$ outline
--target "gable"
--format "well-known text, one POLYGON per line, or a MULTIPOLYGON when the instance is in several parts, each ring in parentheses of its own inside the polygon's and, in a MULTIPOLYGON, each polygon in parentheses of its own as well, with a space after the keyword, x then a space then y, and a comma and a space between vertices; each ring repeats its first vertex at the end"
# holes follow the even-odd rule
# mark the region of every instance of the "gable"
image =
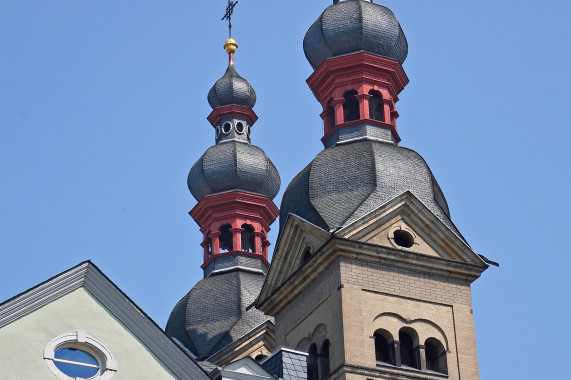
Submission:
POLYGON ((84 288, 79 288, 68 294, 19 319, 0 329, 0 366, 3 374, 10 378, 40 379, 53 377, 44 360, 43 352, 52 339, 66 333, 80 330, 102 342, 112 353, 118 364, 117 378, 138 378, 169 379, 176 378, 172 372, 144 345, 84 288))
POLYGON ((0 304, 0 350, 11 350, 0 358, 0 369, 8 368, 19 375, 13 378, 41 379, 53 377, 46 366, 55 364, 49 361, 62 338, 66 341, 83 345, 88 342, 106 353, 101 359, 109 371, 115 371, 115 361, 119 368, 114 378, 127 378, 208 379, 207 375, 189 355, 181 348, 92 263, 88 260, 40 284, 35 287, 0 304), (140 370, 151 372, 152 376, 141 374, 140 370), (27 376, 21 376, 24 366, 28 372, 27 376), (35 371, 47 370, 49 375, 35 371), (111 353, 112 358, 108 358, 107 353, 111 353), (145 360, 145 365, 141 365, 141 360, 145 360), (31 360, 35 365, 28 365, 31 360), (47 357, 45 362, 42 353, 47 357))
POLYGON ((258 299, 258 304, 268 297, 278 288, 303 265, 304 254, 312 254, 318 251, 331 237, 330 233, 315 225, 293 214, 289 214, 284 228, 273 255, 271 266, 258 299))
POLYGON ((388 202, 369 214, 338 231, 336 236, 351 240, 374 244, 426 255, 478 265, 486 265, 480 256, 473 251, 464 241, 449 228, 410 192, 406 192, 388 202))

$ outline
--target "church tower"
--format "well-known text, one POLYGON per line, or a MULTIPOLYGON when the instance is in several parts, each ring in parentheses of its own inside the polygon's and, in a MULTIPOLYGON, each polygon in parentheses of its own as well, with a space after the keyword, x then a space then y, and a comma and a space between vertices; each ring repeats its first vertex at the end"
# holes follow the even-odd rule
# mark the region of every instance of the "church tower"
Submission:
POLYGON ((249 82, 238 74, 234 64, 234 55, 238 46, 231 36, 223 46, 229 55, 229 65, 224 75, 213 85, 208 94, 208 101, 213 110, 208 119, 214 129, 216 144, 208 149, 191 168, 188 177, 189 190, 199 203, 189 213, 199 226, 203 236, 202 248, 204 279, 198 282, 181 300, 174 308, 167 323, 166 332, 185 346, 200 360, 207 360, 219 365, 224 365, 241 357, 268 355, 273 348, 273 319, 252 307, 263 283, 269 267, 268 256, 268 231, 280 212, 272 200, 280 189, 280 178, 278 172, 263 150, 251 144, 252 128, 258 117, 252 109, 256 102, 256 94, 249 82))
POLYGON ((399 146, 396 103, 408 80, 402 66, 408 52, 407 40, 392 11, 369 0, 336 0, 319 17, 305 35, 303 46, 307 59, 315 70, 306 82, 323 108, 324 135, 322 139, 325 149, 292 180, 284 193, 280 210, 280 231, 271 269, 257 301, 257 308, 274 317, 276 345, 308 352, 307 379, 437 379, 474 380, 479 378, 470 286, 492 262, 474 252, 453 223, 447 202, 429 167, 419 154, 410 149, 399 146))

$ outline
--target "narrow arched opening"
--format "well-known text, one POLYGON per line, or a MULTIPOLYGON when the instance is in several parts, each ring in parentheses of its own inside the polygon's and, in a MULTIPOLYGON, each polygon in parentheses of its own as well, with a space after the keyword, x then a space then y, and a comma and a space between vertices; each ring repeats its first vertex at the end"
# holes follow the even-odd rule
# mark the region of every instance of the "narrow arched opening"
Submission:
POLYGON ((418 336, 415 330, 411 328, 406 327, 399 330, 400 353, 401 365, 404 366, 413 368, 420 369, 419 363, 420 361, 418 355, 418 336))
POLYGON ((268 355, 261 354, 257 355, 254 359, 255 361, 259 363, 260 362, 266 358, 267 356, 268 355))
POLYGON ((432 338, 428 338, 425 343, 425 347, 426 369, 432 371, 444 374, 448 374, 447 365, 446 350, 442 344, 438 339, 432 338))
POLYGON ((330 340, 325 340, 322 345, 320 354, 319 355, 319 378, 322 379, 329 375, 330 371, 330 340))
POLYGON ((345 93, 344 97, 345 101, 343 105, 343 110, 344 122, 354 121, 360 119, 360 113, 359 102, 356 97, 358 94, 356 90, 352 90, 345 93))
POLYGON ((392 335, 388 331, 381 329, 374 332, 375 358, 377 362, 395 365, 395 361, 394 340, 392 335))
POLYGON ((369 99, 369 117, 374 120, 384 121, 383 108, 383 104, 382 97, 379 92, 374 90, 370 90, 368 94, 372 96, 369 99))
POLYGON ((311 258, 312 254, 312 250, 311 247, 306 247, 302 255, 301 265, 303 265, 307 263, 311 258))
POLYGON ((317 355, 317 347, 315 343, 313 343, 310 347, 308 352, 307 361, 307 380, 318 380, 318 376, 317 355))
POLYGON ((231 229, 231 225, 227 224, 226 225, 222 225, 219 229, 220 235, 220 252, 228 252, 233 250, 233 238, 232 234, 230 230, 231 229))
POLYGON ((241 227, 243 230, 241 233, 241 247, 242 251, 249 252, 255 252, 255 246, 254 227, 248 224, 242 224, 241 227))

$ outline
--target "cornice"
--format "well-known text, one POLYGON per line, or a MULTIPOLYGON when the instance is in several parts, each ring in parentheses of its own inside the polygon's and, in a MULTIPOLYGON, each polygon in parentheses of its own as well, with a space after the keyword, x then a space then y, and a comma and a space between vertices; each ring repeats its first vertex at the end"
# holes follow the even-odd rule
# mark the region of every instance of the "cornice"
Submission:
POLYGON ((358 78, 363 78, 373 82, 383 83, 390 88, 395 101, 398 101, 398 93, 408 84, 409 80, 404 70, 398 61, 392 60, 388 58, 365 52, 360 52, 327 59, 315 70, 307 80, 309 86, 318 100, 322 102, 325 94, 329 94, 332 87, 342 86, 358 78))
POLYGON ((239 117, 245 119, 251 126, 257 121, 258 117, 253 110, 247 107, 236 105, 230 105, 226 106, 215 108, 207 118, 214 128, 221 119, 225 118, 234 117, 239 117))
POLYGON ((304 288, 338 260, 347 259, 365 262, 380 263, 388 267, 399 268, 444 278, 464 281, 470 283, 477 279, 487 267, 406 251, 384 246, 341 238, 333 236, 306 264, 295 271, 268 296, 259 303, 256 307, 269 315, 274 315, 301 292, 304 288))

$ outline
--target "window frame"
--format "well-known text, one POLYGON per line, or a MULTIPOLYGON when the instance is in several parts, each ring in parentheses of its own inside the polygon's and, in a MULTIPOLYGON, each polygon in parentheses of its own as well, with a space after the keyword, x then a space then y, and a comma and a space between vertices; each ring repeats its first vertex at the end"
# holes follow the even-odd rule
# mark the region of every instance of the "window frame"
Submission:
POLYGON ((59 369, 55 363, 64 361, 55 358, 55 352, 60 349, 69 348, 82 350, 92 356, 98 362, 99 369, 97 374, 87 379, 100 380, 109 380, 117 371, 118 363, 114 358, 110 350, 101 342, 95 338, 86 334, 84 331, 78 330, 63 334, 51 340, 44 349, 43 356, 47 366, 54 375, 62 380, 75 380, 79 378, 69 376, 59 369))

